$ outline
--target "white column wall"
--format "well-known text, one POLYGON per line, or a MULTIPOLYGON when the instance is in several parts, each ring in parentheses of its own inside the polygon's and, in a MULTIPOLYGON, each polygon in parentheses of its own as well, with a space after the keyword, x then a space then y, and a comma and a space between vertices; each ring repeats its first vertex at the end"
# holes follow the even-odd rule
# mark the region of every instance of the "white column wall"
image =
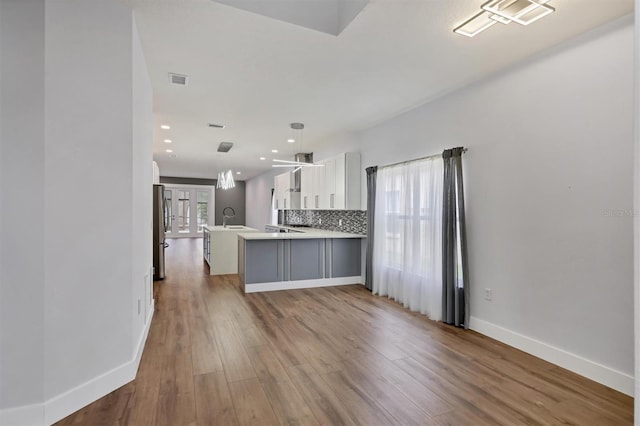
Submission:
POLYGON ((133 350, 135 354, 143 349, 140 345, 144 345, 143 331, 152 307, 152 298, 153 288, 151 271, 153 258, 152 247, 153 233, 152 203, 153 167, 152 151, 153 133, 153 98, 151 82, 148 73, 135 21, 132 20, 132 75, 133 81, 132 92, 133 118, 132 165, 133 169, 132 196, 132 219, 130 226, 131 230, 133 265, 132 274, 133 299, 133 350), (138 313, 138 303, 140 303, 140 310, 138 313))
POLYGON ((43 335, 44 295, 43 291, 44 273, 44 95, 44 31, 45 5, 42 0, 3 0, 0 4, 0 238, 0 410, 38 403, 43 399, 43 367, 44 348, 43 335))
POLYGON ((133 379, 148 326, 147 316, 151 311, 151 256, 152 108, 151 87, 130 8, 117 0, 1 0, 0 11, 0 183, 0 424, 39 424, 52 423, 133 379), (143 302, 139 314, 138 299, 143 302))
POLYGON ((50 398, 64 392, 130 360, 132 352, 131 303, 132 252, 131 237, 132 207, 132 44, 131 10, 111 0, 76 1, 48 1, 46 9, 46 97, 45 196, 45 397, 50 398))

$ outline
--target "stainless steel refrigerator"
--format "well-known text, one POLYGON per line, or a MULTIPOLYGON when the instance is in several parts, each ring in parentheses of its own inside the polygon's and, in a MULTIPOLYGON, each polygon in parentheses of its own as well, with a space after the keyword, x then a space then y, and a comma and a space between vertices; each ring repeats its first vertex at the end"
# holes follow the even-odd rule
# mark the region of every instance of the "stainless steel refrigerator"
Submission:
POLYGON ((153 186, 153 265, 154 271, 153 280, 161 280, 165 278, 165 250, 168 246, 165 240, 166 222, 165 223, 166 214, 165 210, 166 206, 164 195, 165 185, 154 185, 153 186))

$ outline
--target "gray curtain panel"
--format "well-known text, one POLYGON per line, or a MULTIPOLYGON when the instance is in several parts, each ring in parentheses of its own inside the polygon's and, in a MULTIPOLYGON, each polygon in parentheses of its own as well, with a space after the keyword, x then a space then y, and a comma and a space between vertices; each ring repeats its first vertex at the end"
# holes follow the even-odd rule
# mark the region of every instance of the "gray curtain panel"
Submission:
POLYGON ((374 229, 375 204, 376 190, 377 166, 373 166, 366 169, 367 181, 367 239, 366 262, 366 270, 365 285, 367 289, 372 290, 373 276, 373 265, 374 229))
POLYGON ((443 233, 442 237, 443 251, 442 255, 443 265, 443 287, 442 312, 443 322, 468 329, 470 312, 469 305, 470 296, 469 289, 469 279, 467 253, 466 222, 465 216, 464 195, 461 156, 464 148, 460 147, 443 151, 444 168, 443 197, 443 233))

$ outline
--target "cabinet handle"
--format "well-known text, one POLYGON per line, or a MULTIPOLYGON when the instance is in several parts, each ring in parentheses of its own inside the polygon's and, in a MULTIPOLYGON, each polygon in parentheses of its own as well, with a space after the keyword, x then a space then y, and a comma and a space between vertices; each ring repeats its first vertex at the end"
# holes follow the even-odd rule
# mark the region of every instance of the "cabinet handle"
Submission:
POLYGON ((315 195, 315 208, 319 208, 319 195, 315 195))
POLYGON ((335 198, 335 194, 330 194, 330 207, 333 208, 335 207, 335 201, 334 203, 335 198))
POLYGON ((307 196, 305 196, 304 199, 303 207, 306 209, 307 207, 307 196))
POLYGON ((287 200, 285 199, 283 200, 284 204, 284 209, 287 209, 287 200))

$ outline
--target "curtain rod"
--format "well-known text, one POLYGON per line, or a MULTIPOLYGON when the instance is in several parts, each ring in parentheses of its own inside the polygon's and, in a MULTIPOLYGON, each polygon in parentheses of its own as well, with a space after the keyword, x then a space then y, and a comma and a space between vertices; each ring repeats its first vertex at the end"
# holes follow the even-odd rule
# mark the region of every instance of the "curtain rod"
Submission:
MULTIPOLYGON (((438 154, 436 154, 418 158, 394 163, 382 166, 379 166, 379 168, 386 168, 395 166, 408 163, 439 157, 442 158, 442 153, 438 154)), ((461 153, 466 153, 468 150, 468 148, 463 148, 461 153)))

